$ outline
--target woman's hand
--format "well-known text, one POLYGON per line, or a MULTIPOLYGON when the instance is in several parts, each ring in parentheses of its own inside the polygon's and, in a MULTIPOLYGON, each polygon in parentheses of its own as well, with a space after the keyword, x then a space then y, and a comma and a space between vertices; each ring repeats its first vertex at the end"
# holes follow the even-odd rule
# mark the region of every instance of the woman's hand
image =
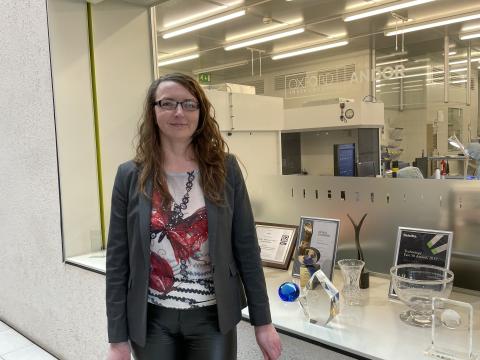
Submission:
POLYGON ((107 360, 131 360, 131 353, 130 346, 128 342, 122 342, 120 343, 110 343, 108 348, 107 355, 107 360))
POLYGON ((272 324, 267 324, 269 325, 255 326, 255 332, 256 340, 263 354, 265 360, 275 360, 279 358, 281 354, 282 348, 281 342, 278 334, 276 330, 272 324))

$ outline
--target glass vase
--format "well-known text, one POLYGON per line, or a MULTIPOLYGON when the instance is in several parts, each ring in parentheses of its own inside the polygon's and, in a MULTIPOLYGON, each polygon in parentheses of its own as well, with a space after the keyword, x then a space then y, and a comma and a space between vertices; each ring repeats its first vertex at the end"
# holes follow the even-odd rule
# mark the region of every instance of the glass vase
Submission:
POLYGON ((355 259, 345 259, 337 261, 342 272, 344 283, 343 288, 341 292, 347 305, 360 305, 362 301, 359 283, 360 276, 362 269, 365 265, 364 261, 355 259))

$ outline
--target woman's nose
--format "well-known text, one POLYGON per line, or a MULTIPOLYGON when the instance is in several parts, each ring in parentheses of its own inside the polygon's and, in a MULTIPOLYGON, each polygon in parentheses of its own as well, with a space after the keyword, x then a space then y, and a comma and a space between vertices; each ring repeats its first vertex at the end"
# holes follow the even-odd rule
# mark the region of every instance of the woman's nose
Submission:
POLYGON ((184 113, 183 107, 181 103, 179 103, 181 102, 177 103, 177 105, 175 109, 175 114, 179 114, 183 115, 184 113))

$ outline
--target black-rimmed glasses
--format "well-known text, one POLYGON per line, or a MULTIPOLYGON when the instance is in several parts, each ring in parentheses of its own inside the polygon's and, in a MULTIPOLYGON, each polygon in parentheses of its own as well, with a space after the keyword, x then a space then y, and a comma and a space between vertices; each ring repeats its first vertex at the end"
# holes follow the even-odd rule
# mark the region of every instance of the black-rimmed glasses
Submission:
POLYGON ((186 111, 195 111, 199 109, 199 103, 193 100, 175 101, 176 100, 166 99, 155 101, 154 104, 165 110, 176 110, 178 105, 180 104, 183 110, 186 111))

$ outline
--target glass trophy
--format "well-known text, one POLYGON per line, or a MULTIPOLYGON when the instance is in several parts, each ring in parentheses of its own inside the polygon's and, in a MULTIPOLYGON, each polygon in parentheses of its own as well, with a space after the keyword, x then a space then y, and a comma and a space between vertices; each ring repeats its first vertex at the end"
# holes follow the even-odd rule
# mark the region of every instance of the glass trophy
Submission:
POLYGON ((339 292, 325 274, 324 274, 322 270, 317 270, 310 278, 302 293, 299 298, 299 302, 304 312, 310 323, 326 326, 339 312, 339 292))
POLYGON ((432 302, 432 308, 433 312, 432 319, 432 335, 431 346, 425 351, 429 356, 446 360, 473 360, 479 358, 472 353, 473 321, 473 307, 468 303, 442 298, 433 297, 432 302))

